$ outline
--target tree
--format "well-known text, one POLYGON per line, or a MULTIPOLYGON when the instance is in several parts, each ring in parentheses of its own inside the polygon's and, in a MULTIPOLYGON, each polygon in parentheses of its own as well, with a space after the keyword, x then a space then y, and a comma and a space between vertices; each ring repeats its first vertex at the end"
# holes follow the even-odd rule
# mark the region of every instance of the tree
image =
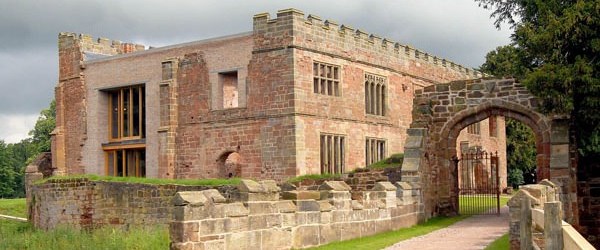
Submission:
POLYGON ((36 145, 38 153, 45 152, 49 152, 51 148, 51 132, 55 129, 56 109, 56 104, 55 100, 52 100, 48 108, 44 109, 40 112, 40 116, 36 122, 34 129, 29 132, 29 134, 32 138, 32 143, 36 145))
POLYGON ((9 154, 7 152, 7 147, 4 141, 0 140, 0 198, 13 197, 14 193, 15 184, 15 177, 16 173, 9 163, 11 163, 9 154))
POLYGON ((523 79, 527 72, 530 70, 522 64, 520 57, 521 51, 513 45, 507 45, 498 47, 493 51, 487 53, 486 60, 479 69, 482 72, 499 77, 510 76, 514 77, 518 79, 523 79))
POLYGON ((24 173, 26 165, 29 163, 42 152, 50 151, 51 138, 50 134, 53 130, 55 126, 55 103, 53 100, 47 109, 42 110, 34 128, 29 132, 30 138, 24 139, 17 143, 11 144, 7 144, 0 140, 0 198, 11 198, 22 197, 25 195, 24 180, 24 173))
POLYGON ((549 0, 475 0, 481 6, 493 10, 492 15, 498 28, 504 22, 511 24, 514 29, 512 40, 519 53, 519 62, 530 71, 525 76, 523 82, 533 94, 539 97, 543 102, 540 108, 546 114, 569 114, 571 119, 571 129, 574 133, 581 163, 596 163, 600 153, 600 77, 600 36, 600 0, 571 0, 567 1, 549 0))

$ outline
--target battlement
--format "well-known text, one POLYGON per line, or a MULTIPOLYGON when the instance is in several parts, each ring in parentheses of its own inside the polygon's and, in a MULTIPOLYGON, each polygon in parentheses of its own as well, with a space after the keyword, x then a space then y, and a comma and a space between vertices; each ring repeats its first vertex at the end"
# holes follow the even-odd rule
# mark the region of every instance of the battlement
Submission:
MULTIPOLYGON (((336 21, 330 20, 324 20, 319 16, 311 14, 307 16, 301 11, 296 9, 286 9, 277 11, 277 17, 272 19, 269 13, 261 13, 254 16, 254 29, 255 35, 261 35, 282 42, 289 42, 296 46, 321 46, 317 49, 331 50, 335 48, 321 44, 326 41, 329 43, 336 44, 339 49, 346 50, 354 49, 378 53, 383 56, 392 56, 399 59, 406 60, 412 60, 416 62, 429 64, 436 67, 446 68, 453 71, 476 78, 483 77, 482 73, 473 69, 466 67, 446 59, 435 56, 423 51, 407 45, 373 34, 352 27, 344 24, 339 25, 336 21), (285 36, 292 36, 292 39, 284 39, 285 36)), ((263 40, 259 40, 258 49, 267 49, 283 45, 276 42, 266 42, 263 40)))
POLYGON ((94 59, 100 56, 111 56, 145 50, 145 46, 141 44, 125 43, 118 40, 112 40, 100 37, 99 38, 95 38, 87 34, 80 34, 68 32, 61 32, 59 35, 59 50, 67 49, 76 45, 79 46, 80 52, 86 55, 83 59, 86 60, 94 59))

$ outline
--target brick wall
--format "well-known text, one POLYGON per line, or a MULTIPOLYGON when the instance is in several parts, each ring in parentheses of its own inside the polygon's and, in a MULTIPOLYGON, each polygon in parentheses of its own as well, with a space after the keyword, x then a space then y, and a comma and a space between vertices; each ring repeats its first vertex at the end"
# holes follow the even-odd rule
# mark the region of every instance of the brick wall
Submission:
POLYGON ((411 226, 420 221, 422 217, 418 211, 418 190, 405 183, 399 183, 395 186, 388 182, 378 182, 372 190, 364 191, 359 200, 351 199, 349 186, 340 181, 329 181, 322 184, 318 191, 285 191, 280 200, 279 189, 272 181, 256 182, 244 179, 239 187, 239 202, 229 202, 214 190, 195 192, 178 192, 174 200, 175 209, 173 215, 174 220, 170 225, 171 249, 295 249, 321 245, 335 241, 346 240, 411 226))
POLYGON ((143 45, 123 43, 102 38, 94 39, 88 35, 79 35, 72 33, 60 33, 58 39, 59 65, 59 77, 55 93, 57 116, 55 129, 52 133, 52 150, 54 154, 53 165, 57 170, 54 172, 58 175, 71 174, 81 174, 86 172, 83 162, 82 147, 87 139, 88 103, 85 77, 82 73, 85 68, 85 61, 100 56, 110 56, 145 50, 143 45))
MULTIPOLYGON (((55 228, 59 226, 70 226, 83 229, 88 229, 111 225, 109 226, 149 225, 166 224, 170 222, 173 209, 171 202, 175 193, 182 191, 199 190, 206 190, 214 187, 200 186, 160 185, 122 183, 116 182, 92 181, 85 178, 71 178, 63 179, 49 180, 42 184, 33 184, 28 191, 28 205, 29 217, 34 227, 46 230, 55 228)), ((221 191, 225 197, 229 197, 237 188, 229 186, 221 186, 216 189, 221 191)))

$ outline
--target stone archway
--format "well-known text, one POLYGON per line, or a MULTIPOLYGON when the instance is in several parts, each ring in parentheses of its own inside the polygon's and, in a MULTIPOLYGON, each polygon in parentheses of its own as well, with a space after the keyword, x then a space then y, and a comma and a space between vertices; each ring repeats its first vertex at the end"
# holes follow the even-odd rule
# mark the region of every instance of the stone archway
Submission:
POLYGON ((561 189, 560 198, 564 205, 563 209, 565 218, 570 224, 577 224, 577 208, 576 192, 575 165, 571 163, 567 116, 546 116, 536 111, 539 101, 524 86, 512 79, 479 79, 477 80, 459 81, 429 86, 415 92, 413 119, 405 148, 405 159, 402 169, 402 180, 415 183, 422 187, 423 213, 427 216, 457 212, 458 206, 458 177, 451 160, 456 154, 456 140, 461 130, 469 125, 483 120, 491 116, 502 116, 518 120, 532 128, 536 137, 537 159, 537 172, 540 181, 545 178, 559 184, 561 189))
POLYGON ((221 156, 217 159, 218 165, 218 178, 224 178, 241 177, 242 175, 241 155, 237 152, 233 151, 227 151, 220 155, 221 156))

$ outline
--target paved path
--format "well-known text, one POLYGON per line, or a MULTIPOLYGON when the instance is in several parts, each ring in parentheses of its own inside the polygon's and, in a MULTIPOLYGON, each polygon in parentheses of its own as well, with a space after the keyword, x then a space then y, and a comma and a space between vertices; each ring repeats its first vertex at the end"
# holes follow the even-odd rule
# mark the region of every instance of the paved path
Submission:
POLYGON ((4 215, 0 214, 0 219, 6 219, 18 221, 27 222, 27 218, 16 217, 7 215, 4 215))
POLYGON ((462 250, 483 249, 497 238, 508 232, 508 225, 509 219, 507 206, 501 208, 501 216, 489 215, 480 215, 472 216, 456 223, 446 228, 431 232, 431 233, 399 242, 385 249, 388 250, 399 250, 414 249, 425 250, 429 249, 434 250, 445 249, 443 250, 458 249, 462 250))

